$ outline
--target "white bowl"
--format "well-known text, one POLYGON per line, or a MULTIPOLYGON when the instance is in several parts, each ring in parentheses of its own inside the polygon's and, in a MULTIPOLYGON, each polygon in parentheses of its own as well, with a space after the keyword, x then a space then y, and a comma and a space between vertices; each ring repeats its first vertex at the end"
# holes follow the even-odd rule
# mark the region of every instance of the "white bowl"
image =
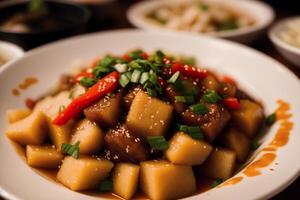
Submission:
MULTIPOLYGON (((207 35, 224 38, 242 43, 248 44, 252 42, 264 33, 266 29, 271 23, 275 17, 274 10, 268 5, 260 1, 250 0, 207 0, 210 2, 218 4, 223 4, 229 7, 231 7, 243 13, 246 13, 253 18, 256 22, 256 24, 250 27, 247 27, 234 30, 222 31, 212 33, 208 33, 207 35)), ((161 6, 172 4, 181 3, 184 1, 180 0, 165 0, 161 1, 157 0, 151 1, 143 1, 132 6, 127 12, 127 17, 132 24, 136 27, 152 31, 169 31, 184 32, 197 35, 202 33, 196 33, 187 31, 179 30, 173 30, 163 27, 151 22, 145 18, 145 14, 152 10, 161 6)), ((186 0, 186 2, 193 1, 195 0, 186 0)))
MULTIPOLYGON (((9 199, 44 200, 62 199, 67 200, 97 200, 101 198, 74 192, 39 175, 26 164, 15 151, 4 133, 7 125, 5 114, 7 109, 24 107, 24 102, 27 97, 36 98, 48 91, 59 78, 62 73, 70 71, 74 61, 79 59, 89 61, 97 56, 110 52, 121 54, 128 50, 140 47, 149 52, 158 48, 169 52, 195 56, 200 61, 200 65, 215 71, 220 75, 226 74, 234 78, 243 90, 262 102, 266 113, 271 113, 278 107, 277 100, 282 99, 289 103, 292 115, 288 120, 294 124, 289 136, 289 142, 275 152, 276 157, 274 161, 265 167, 260 169, 261 175, 253 177, 246 177, 243 170, 237 173, 234 177, 243 177, 242 181, 234 185, 217 187, 206 192, 187 198, 192 200, 201 199, 206 200, 221 199, 225 200, 236 199, 267 199, 284 189, 300 174, 300 160, 297 156, 300 151, 300 128, 299 124, 300 118, 300 83, 296 76, 280 63, 265 55, 242 45, 223 40, 201 36, 195 36, 171 33, 154 33, 131 30, 124 30, 91 34, 72 38, 46 45, 29 52, 22 58, 0 69, 0 93, 1 99, 0 114, 0 194, 9 199), (29 89, 23 92, 21 96, 16 97, 11 94, 12 89, 28 76, 35 76, 39 82, 29 89)), ((285 124, 284 120, 276 123, 261 140, 262 144, 250 158, 249 163, 253 163, 268 152, 262 150, 274 139, 279 128, 285 124)))
POLYGON ((293 17, 286 19, 283 20, 275 24, 269 31, 268 35, 272 42, 275 46, 278 51, 288 60, 295 65, 299 67, 300 67, 300 48, 298 48, 287 43, 279 38, 278 34, 286 30, 286 24, 291 21, 300 19, 299 15, 298 17, 293 17))
MULTIPOLYGON (((21 57, 24 53, 23 49, 16 45, 8 42, 2 41, 0 41, 0 56, 4 58, 7 62, 4 63, 5 66, 6 65, 18 58, 21 57)), ((3 65, 0 65, 1 68, 3 65)))

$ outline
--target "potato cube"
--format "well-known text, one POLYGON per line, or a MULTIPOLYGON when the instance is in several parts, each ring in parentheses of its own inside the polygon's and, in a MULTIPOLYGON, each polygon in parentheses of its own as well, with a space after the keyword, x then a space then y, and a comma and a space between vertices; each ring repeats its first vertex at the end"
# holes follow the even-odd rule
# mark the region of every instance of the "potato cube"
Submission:
POLYGON ((131 199, 131 198, 135 193, 136 192, 139 178, 139 173, 140 167, 137 165, 126 163, 120 163, 115 166, 112 181, 113 179, 113 192, 121 197, 125 199, 131 199))
POLYGON ((128 111, 129 110, 133 100, 138 92, 142 90, 142 88, 140 87, 135 87, 131 89, 127 92, 127 93, 123 98, 123 104, 125 108, 128 111))
POLYGON ((254 137, 264 118, 264 116, 262 107, 258 104, 252 101, 248 100, 241 100, 240 103, 240 109, 233 112, 232 114, 234 123, 238 126, 240 130, 248 136, 250 137, 254 137))
POLYGON ((68 104, 72 101, 69 97, 69 93, 68 91, 64 91, 60 93, 53 97, 47 97, 38 102, 34 110, 34 112, 39 111, 43 112, 47 117, 47 119, 49 130, 50 138, 52 142, 56 147, 59 151, 61 149, 61 145, 64 143, 68 143, 70 141, 71 135, 71 131, 73 127, 74 122, 71 120, 66 124, 61 126, 59 126, 52 124, 52 120, 58 115, 60 110, 69 105, 68 104))
POLYGON ((134 133, 144 138, 148 136, 157 136, 165 134, 171 119, 172 115, 173 107, 170 105, 156 98, 150 97, 144 91, 139 91, 133 101, 128 114, 126 122, 127 127, 134 133))
POLYGON ((82 119, 84 120, 80 121, 75 129, 75 132, 71 140, 71 144, 75 144, 78 141, 80 141, 79 149, 80 153, 85 154, 92 154, 97 152, 100 150, 104 143, 104 134, 102 130, 93 122, 92 122, 87 119, 82 119))
POLYGON ((212 152, 206 161, 201 165, 200 172, 204 175, 211 178, 220 178, 224 180, 225 180, 232 176, 235 166, 236 154, 234 151, 226 149, 217 148, 212 151, 212 152))
POLYGON ((6 130, 6 133, 9 138, 15 142, 22 145, 26 145, 30 144, 34 145, 38 145, 42 144, 45 140, 48 132, 46 119, 45 115, 41 112, 37 112, 33 113, 27 117, 21 120, 9 125, 6 130))
POLYGON ((196 140, 192 138, 188 135, 182 132, 177 132, 173 137, 169 143, 169 147, 167 151, 166 152, 166 158, 174 164, 191 165, 199 165, 203 163, 207 158, 211 152, 213 148, 210 144, 202 140, 196 140))
POLYGON ((12 109, 7 111, 7 118, 9 122, 9 123, 13 123, 20 120, 25 118, 31 114, 31 111, 27 109, 12 109))
POLYGON ((63 163, 60 168, 57 175, 57 180, 72 190, 77 191, 96 188, 99 183, 104 180, 108 177, 110 172, 113 167, 113 163, 108 160, 104 159, 81 156, 77 159, 69 156, 63 160, 63 163))
POLYGON ((123 94, 119 93, 118 94, 114 94, 111 96, 106 96, 99 101, 85 109, 84 112, 86 118, 93 122, 95 122, 101 126, 102 128, 105 127, 112 127, 116 125, 118 121, 119 117, 121 113, 122 101, 122 95, 123 94))
POLYGON ((63 157, 64 157, 62 153, 58 152, 55 147, 51 146, 43 146, 27 145, 26 148, 26 156, 28 165, 33 166, 31 167, 50 168, 58 168, 58 166, 62 163, 63 157))
POLYGON ((69 143, 71 136, 71 132, 74 122, 72 120, 65 124, 66 125, 59 126, 52 124, 52 120, 48 118, 49 134, 50 138, 52 142, 58 150, 61 150, 61 147, 63 143, 69 143))
POLYGON ((196 183, 192 168, 191 166, 179 165, 175 165, 167 161, 162 160, 158 161, 154 160, 152 161, 146 161, 141 163, 140 186, 144 193, 148 195, 151 199, 155 200, 166 199, 176 199, 184 197, 191 195, 196 192, 196 183))
POLYGON ((232 128, 231 128, 225 132, 222 139, 223 145, 228 148, 236 152, 238 161, 243 162, 245 161, 249 152, 251 144, 251 140, 244 134, 236 129, 232 128))

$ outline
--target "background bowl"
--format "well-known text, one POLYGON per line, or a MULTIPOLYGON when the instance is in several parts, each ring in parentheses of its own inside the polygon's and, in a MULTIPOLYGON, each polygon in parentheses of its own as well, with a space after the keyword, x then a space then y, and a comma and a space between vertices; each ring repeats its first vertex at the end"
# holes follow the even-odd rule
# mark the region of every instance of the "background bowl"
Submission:
MULTIPOLYGON (((49 12, 56 16, 60 20, 68 21, 68 24, 63 27, 58 27, 57 29, 34 32, 22 33, 6 31, 0 28, 0 40, 4 40, 12 42, 22 47, 26 50, 37 46, 41 44, 65 37, 78 34, 83 32, 88 21, 90 15, 88 10, 82 6, 66 2, 58 1, 46 1, 49 12)), ((12 1, 1 2, 0 5, 1 21, 5 19, 13 13, 20 11, 26 11, 27 7, 28 0, 10 0, 12 1)))
MULTIPOLYGON (((112 31, 92 34, 68 39, 40 47, 27 53, 20 59, 0 69, 0 94, 1 98, 0 111, 0 194, 9 199, 51 200, 55 199, 74 200, 82 199, 89 200, 97 200, 101 198, 72 191, 39 175, 16 153, 14 148, 4 134, 7 125, 5 113, 8 108, 22 108, 26 98, 36 98, 50 90, 58 80, 61 74, 71 71, 72 64, 79 59, 87 62, 96 57, 108 53, 121 54, 131 49, 142 48, 146 51, 152 51, 159 48, 168 52, 193 56, 199 61, 199 65, 215 71, 219 75, 228 75, 236 80, 240 87, 263 104, 266 114, 272 113, 278 106, 278 100, 281 99, 289 104, 291 116, 287 119, 293 124, 288 143, 274 152, 276 156, 275 160, 263 168, 258 168, 260 175, 253 177, 247 177, 242 169, 234 177, 243 177, 242 181, 234 185, 217 187, 206 192, 187 198, 191 200, 201 199, 206 200, 220 199, 224 200, 239 199, 247 200, 260 199, 268 199, 285 188, 300 174, 300 161, 297 157, 297 152, 300 152, 300 123, 300 106, 299 102, 300 96, 300 84, 298 79, 280 63, 263 54, 242 45, 223 40, 201 36, 195 36, 183 34, 167 33, 157 33, 123 30, 125 31, 112 31), (12 90, 27 76, 38 78, 37 84, 22 92, 20 96, 12 96, 12 90)), ((249 165, 267 153, 264 149, 274 138, 283 121, 272 126, 260 141, 261 145, 254 153, 245 165, 249 165)))
MULTIPOLYGON (((23 55, 24 53, 23 49, 18 46, 15 45, 11 43, 3 41, 0 41, 0 56, 4 58, 6 61, 4 65, 6 65, 10 63, 23 55)), ((0 65, 0 67, 3 67, 3 65, 0 65)))
MULTIPOLYGON (((251 43, 265 32, 266 28, 271 24, 275 17, 274 11, 271 7, 264 3, 260 1, 250 0, 213 0, 209 0, 209 2, 218 4, 222 4, 235 9, 236 10, 247 14, 255 20, 256 24, 253 26, 234 30, 222 31, 206 34, 208 35, 227 39, 243 43, 251 43)), ((161 26, 155 24, 150 22, 145 18, 145 14, 154 9, 164 5, 174 4, 182 2, 181 0, 165 0, 163 1, 155 0, 153 1, 146 1, 138 3, 134 5, 129 9, 127 13, 127 17, 132 24, 136 27, 152 31, 177 31, 184 32, 192 34, 204 34, 202 33, 193 33, 189 31, 179 30, 171 30, 161 26)), ((186 0, 185 2, 193 1, 195 0, 186 0)))
POLYGON ((300 19, 300 16, 296 17, 293 17, 285 19, 277 23, 270 29, 268 34, 270 39, 276 48, 280 53, 283 56, 293 64, 299 67, 300 67, 300 48, 295 47, 287 43, 279 38, 278 34, 282 32, 283 31, 287 30, 287 29, 286 25, 291 21, 300 19))

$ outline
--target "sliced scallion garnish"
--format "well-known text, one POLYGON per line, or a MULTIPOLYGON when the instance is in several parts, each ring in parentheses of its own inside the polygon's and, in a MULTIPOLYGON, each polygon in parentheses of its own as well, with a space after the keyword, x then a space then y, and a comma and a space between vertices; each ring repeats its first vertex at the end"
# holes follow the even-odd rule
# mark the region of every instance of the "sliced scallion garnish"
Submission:
POLYGON ((67 154, 70 155, 76 159, 78 159, 79 155, 79 149, 80 141, 79 141, 74 144, 74 145, 66 143, 63 143, 61 147, 62 152, 67 154))
POLYGON ((204 95, 203 96, 202 98, 207 102, 210 103, 216 103, 221 100, 222 100, 221 96, 217 93, 214 91, 210 91, 204 95))
POLYGON ((143 85, 148 81, 149 77, 149 72, 143 72, 142 74, 139 82, 143 85))
POLYGON ((159 150, 163 151, 167 149, 168 149, 169 145, 165 138, 162 136, 149 136, 148 135, 147 140, 149 144, 153 150, 159 150))
POLYGON ((196 103, 198 104, 191 105, 189 108, 195 113, 199 115, 203 115, 208 113, 209 111, 208 107, 204 104, 202 103, 196 103))
POLYGON ((131 82, 134 83, 138 83, 142 72, 141 71, 136 69, 137 70, 134 70, 131 76, 131 82))
POLYGON ((86 77, 82 77, 84 78, 81 78, 79 82, 80 84, 81 85, 85 87, 90 87, 94 85, 96 82, 97 84, 97 80, 93 78, 86 77))
POLYGON ((119 83, 122 87, 125 87, 129 84, 130 80, 126 74, 123 74, 120 76, 119 83))
POLYGON ((177 102, 186 103, 190 104, 188 103, 193 103, 195 101, 195 97, 193 96, 175 96, 175 101, 177 102))
POLYGON ((114 69, 120 73, 123 73, 127 71, 127 65, 125 64, 115 64, 114 67, 114 69))
POLYGON ((184 132, 188 134, 194 139, 200 140, 204 139, 204 136, 202 132, 200 127, 198 126, 191 126, 183 125, 179 125, 179 131, 180 131, 184 132))
POLYGON ((216 179, 212 182, 211 188, 212 187, 213 188, 217 186, 223 182, 223 180, 219 178, 218 178, 216 179))
POLYGON ((265 120, 265 123, 269 126, 271 126, 274 122, 275 124, 276 118, 276 113, 274 113, 270 114, 265 120))
POLYGON ((176 82, 180 75, 180 72, 178 71, 172 75, 168 81, 167 79, 167 82, 172 84, 176 83, 176 82))

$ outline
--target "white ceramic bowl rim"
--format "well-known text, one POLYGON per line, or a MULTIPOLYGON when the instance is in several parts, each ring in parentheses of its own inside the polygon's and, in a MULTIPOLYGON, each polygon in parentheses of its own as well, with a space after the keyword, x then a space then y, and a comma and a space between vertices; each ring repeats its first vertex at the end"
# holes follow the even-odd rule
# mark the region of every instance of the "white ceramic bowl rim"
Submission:
POLYGON ((278 33, 283 31, 282 28, 289 22, 295 20, 300 20, 300 16, 296 16, 294 17, 290 17, 282 20, 278 22, 274 25, 271 28, 268 33, 269 37, 273 43, 274 43, 286 50, 294 53, 300 55, 300 48, 294 47, 296 46, 291 45, 279 38, 278 33))
POLYGON ((1 66, 1 68, 5 66, 4 65, 8 65, 10 63, 14 60, 20 57, 24 54, 24 50, 20 47, 12 43, 4 41, 0 41, 0 52, 2 56, 2 53, 4 57, 8 59, 8 61, 4 64, 1 66))
MULTIPOLYGON (((145 12, 147 12, 160 5, 165 5, 169 3, 183 2, 180 0, 162 0, 164 1, 156 0, 151 1, 146 1, 137 3, 129 8, 127 12, 127 17, 132 24, 140 28, 148 29, 149 30, 170 31, 184 32, 192 34, 204 34, 219 37, 227 37, 244 35, 244 34, 257 31, 266 27, 271 24, 275 17, 275 13, 272 7, 265 3, 261 1, 253 0, 242 0, 244 1, 236 0, 228 0, 224 1, 220 0, 209 0, 216 3, 220 2, 226 5, 234 7, 237 10, 239 6, 244 5, 244 9, 248 9, 251 16, 253 14, 251 11, 251 6, 255 6, 257 8, 261 9, 264 17, 252 16, 257 20, 256 24, 250 27, 246 27, 233 30, 221 31, 209 33, 197 33, 189 31, 183 30, 171 30, 163 27, 157 26, 159 25, 149 23, 145 21, 144 16, 145 12)), ((193 0, 185 0, 188 1, 195 1, 193 0)))
MULTIPOLYGON (((145 38, 149 41, 144 45, 149 47, 155 45, 159 46, 155 48, 160 48, 158 40, 154 45, 152 39, 157 39, 159 38, 171 41, 182 41, 194 44, 209 44, 215 47, 220 47, 222 51, 229 48, 234 49, 240 56, 247 57, 252 60, 255 56, 255 63, 266 64, 269 70, 270 75, 275 72, 281 84, 284 80, 292 84, 294 89, 300 89, 299 79, 294 74, 277 61, 257 51, 243 45, 219 39, 211 38, 203 36, 188 36, 184 34, 174 33, 151 33, 135 30, 125 30, 121 31, 107 31, 100 33, 89 34, 66 39, 43 46, 30 51, 20 60, 14 61, 10 64, 3 67, 0 71, 0 76, 21 63, 37 56, 62 48, 68 48, 73 45, 82 47, 79 42, 92 41, 108 39, 122 41, 122 39, 130 38, 138 44, 144 44, 145 38)), ((249 178, 244 182, 240 183, 235 186, 225 188, 221 190, 217 188, 189 198, 195 200, 199 198, 208 199, 216 195, 220 197, 225 193, 228 199, 228 195, 234 193, 235 197, 243 195, 240 191, 246 192, 249 196, 243 196, 243 199, 266 199, 279 192, 286 187, 300 175, 300 162, 292 156, 286 156, 287 150, 294 150, 294 153, 297 153, 300 147, 296 140, 291 140, 287 146, 278 152, 278 158, 289 162, 283 163, 277 167, 285 166, 284 171, 274 171, 272 175, 268 174, 263 174, 259 177, 249 178), (274 181, 268 183, 269 179, 274 181), (266 184, 261 187, 259 184, 266 184), (249 189, 249 185, 253 187, 249 189), (278 182, 273 180, 279 180, 278 182)), ((70 199, 68 196, 79 198, 83 198, 82 194, 72 192, 47 180, 39 177, 39 175, 34 176, 35 172, 28 172, 28 169, 24 169, 26 173, 30 173, 35 183, 39 183, 47 185, 47 190, 54 192, 57 190, 64 194, 68 194, 65 199, 70 199)), ((296 92, 294 96, 290 96, 288 100, 293 101, 294 111, 293 121, 296 122, 300 121, 300 106, 294 102, 298 102, 294 99, 300 97, 296 92)), ((22 198, 12 194, 0 185, 0 194, 9 199, 18 200, 22 198)), ((300 136, 293 133, 290 137, 296 139, 300 136)), ((0 143, 7 143, 0 134, 0 143)), ((190 49, 191 48, 183 45, 182 50, 190 49)), ((269 137, 263 142, 264 146, 269 141, 269 137)), ((294 129, 299 129, 298 124, 295 123, 294 129)), ((15 152, 10 152, 13 148, 7 149, 13 156, 15 152)), ((23 168, 26 163, 18 162, 23 168)), ((230 56, 236 58, 231 54, 226 54, 224 57, 230 56)), ((236 75, 240 72, 230 70, 236 75)), ((83 197, 87 199, 96 199, 86 196, 83 197)), ((37 91, 41 92, 43 86, 41 86, 37 91)), ((233 66, 235 70, 241 69, 236 66, 233 66)), ((242 80, 236 76, 238 83, 242 80)), ((253 81, 256 79, 251 79, 253 84, 256 85, 253 81)), ((124 45, 123 48, 131 48, 124 45)), ((289 92, 288 89, 282 92, 289 92)), ((102 48, 97 46, 98 50, 102 48)), ((17 72, 16 76, 20 76, 17 72)), ((281 91, 280 88, 276 92, 281 91)), ((253 67, 257 66, 254 63, 253 67)), ((269 107, 267 112, 270 112, 269 107)), ((271 133, 266 136, 271 136, 271 133)), ((165 45, 169 44, 167 41, 165 45)), ((33 68, 35 66, 29 66, 33 68)), ((110 43, 115 43, 115 41, 110 43)))

